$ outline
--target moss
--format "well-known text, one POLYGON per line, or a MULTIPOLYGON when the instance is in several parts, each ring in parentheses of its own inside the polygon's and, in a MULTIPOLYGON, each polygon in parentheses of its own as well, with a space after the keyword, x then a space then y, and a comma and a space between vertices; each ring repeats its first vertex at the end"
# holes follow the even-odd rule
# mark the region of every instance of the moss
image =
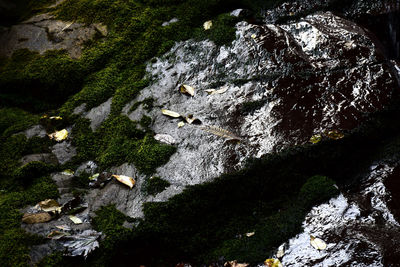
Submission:
POLYGON ((334 182, 326 177, 322 176, 313 176, 303 185, 300 191, 298 199, 302 204, 305 208, 311 208, 314 203, 320 203, 326 201, 334 194, 339 191, 334 187, 334 182))
POLYGON ((39 119, 38 116, 33 115, 20 109, 14 108, 4 108, 0 110, 0 134, 4 136, 9 136, 20 131, 24 130, 33 124, 38 123, 39 119))
POLYGON ((171 184, 167 181, 157 176, 156 177, 152 177, 146 180, 144 187, 144 191, 148 194, 153 196, 161 192, 171 184))
POLYGON ((20 184, 25 186, 31 184, 33 180, 33 178, 42 176, 55 170, 55 168, 53 165, 49 165, 40 161, 33 161, 35 162, 30 162, 18 168, 14 171, 14 181, 16 184, 20 184))
POLYGON ((2 8, 0 12, 0 25, 12 25, 17 23, 17 22, 25 20, 36 14, 45 10, 50 5, 55 3, 55 0, 13 0, 11 5, 8 9, 6 3, 4 4, 6 8, 2 8))

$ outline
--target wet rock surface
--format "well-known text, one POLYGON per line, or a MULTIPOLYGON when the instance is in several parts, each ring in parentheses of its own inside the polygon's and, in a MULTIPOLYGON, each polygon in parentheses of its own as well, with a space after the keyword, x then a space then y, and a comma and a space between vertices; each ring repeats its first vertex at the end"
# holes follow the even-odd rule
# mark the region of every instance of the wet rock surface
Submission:
POLYGON ((125 107, 124 112, 135 121, 145 114, 153 119, 152 128, 156 134, 169 134, 176 140, 178 149, 167 164, 157 169, 157 175, 173 183, 183 186, 205 182, 223 173, 240 169, 249 157, 257 157, 289 146, 306 143, 312 135, 334 130, 345 132, 358 126, 363 120, 366 113, 380 110, 388 103, 393 91, 398 87, 391 69, 384 62, 383 54, 362 28, 351 22, 327 12, 310 15, 294 23, 282 25, 254 25, 244 22, 237 24, 237 38, 230 47, 216 47, 212 42, 206 41, 198 43, 191 41, 178 43, 171 51, 154 63, 149 64, 147 70, 157 81, 143 91, 136 101, 153 98, 155 107, 150 113, 140 108, 130 113, 131 104, 125 107), (216 126, 242 138, 242 142, 236 143, 208 133, 197 126, 187 124, 179 129, 177 125, 180 120, 165 116, 159 111, 163 107, 186 116, 191 114, 205 125, 216 126), (188 84, 196 89, 194 97, 181 94, 177 91, 181 84, 188 84), (224 94, 210 95, 204 91, 212 88, 218 89, 228 87, 224 94))
POLYGON ((399 162, 398 159, 383 160, 371 166, 369 173, 365 175, 358 189, 346 190, 336 198, 332 199, 327 203, 314 207, 306 217, 303 223, 304 232, 291 239, 285 244, 286 250, 282 260, 283 266, 295 266, 299 264, 305 266, 394 266, 400 261, 400 252, 399 248, 400 240, 399 230, 400 224, 393 214, 397 209, 390 209, 392 199, 396 197, 398 189, 391 186, 398 176, 399 162), (310 244, 310 235, 322 238, 327 244, 327 249, 320 251, 314 249, 310 244))
POLYGON ((2 29, 0 33, 0 43, 2 44, 0 48, 0 55, 6 57, 10 57, 14 51, 25 48, 30 50, 39 52, 41 54, 49 50, 58 50, 62 49, 67 50, 71 58, 79 58, 82 53, 82 49, 84 42, 94 37, 96 33, 103 35, 107 34, 107 30, 100 24, 84 25, 79 23, 56 20, 53 15, 47 13, 38 15, 17 25, 2 29))

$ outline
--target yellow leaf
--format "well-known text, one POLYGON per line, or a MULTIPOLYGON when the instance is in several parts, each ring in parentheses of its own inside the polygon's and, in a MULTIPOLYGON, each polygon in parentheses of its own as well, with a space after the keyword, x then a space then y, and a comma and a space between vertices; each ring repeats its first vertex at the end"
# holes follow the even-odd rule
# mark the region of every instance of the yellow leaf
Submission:
POLYGON ((194 88, 188 85, 182 84, 184 85, 181 85, 179 90, 180 90, 181 93, 185 94, 189 94, 190 96, 194 96, 195 92, 194 88))
POLYGON ((62 120, 62 117, 58 116, 52 116, 50 117, 49 118, 49 119, 54 120, 62 120))
POLYGON ((54 133, 48 135, 50 139, 54 139, 59 142, 60 141, 65 140, 68 136, 68 131, 66 129, 62 129, 64 130, 54 132, 54 133))
POLYGON ((42 210, 48 212, 55 212, 59 213, 61 212, 61 208, 59 204, 56 200, 52 199, 46 199, 46 200, 39 202, 38 205, 41 211, 42 210))
POLYGON ((228 90, 228 86, 226 86, 222 87, 222 88, 218 90, 214 89, 210 89, 204 90, 210 95, 218 94, 222 94, 224 93, 228 90))
POLYGON ((336 130, 330 130, 332 131, 328 131, 326 134, 327 137, 331 139, 337 140, 343 138, 344 136, 344 134, 336 130))
POLYGON ((178 128, 180 128, 184 126, 185 124, 185 123, 181 121, 181 122, 178 123, 178 128))
POLYGON ((120 182, 128 186, 132 189, 135 184, 135 180, 131 177, 123 175, 111 175, 114 177, 120 182))
POLYGON ((270 267, 283 267, 283 266, 279 260, 280 259, 269 258, 271 259, 268 259, 264 261, 264 265, 270 267))
POLYGON ((73 224, 82 224, 82 220, 79 218, 75 216, 71 215, 70 214, 69 219, 73 222, 75 223, 73 224))
POLYGON ((204 30, 207 30, 211 29, 212 25, 212 21, 210 20, 205 22, 204 22, 203 26, 204 30))
POLYGON ((248 237, 252 237, 251 236, 255 235, 255 232, 249 232, 251 233, 246 233, 247 238, 248 237))
POLYGON ((321 141, 322 140, 322 136, 319 134, 315 134, 317 135, 313 135, 310 139, 310 142, 314 144, 315 144, 321 141))
POLYGON ((161 109, 162 114, 164 114, 164 115, 176 118, 179 118, 181 115, 179 113, 169 110, 165 109, 161 109))

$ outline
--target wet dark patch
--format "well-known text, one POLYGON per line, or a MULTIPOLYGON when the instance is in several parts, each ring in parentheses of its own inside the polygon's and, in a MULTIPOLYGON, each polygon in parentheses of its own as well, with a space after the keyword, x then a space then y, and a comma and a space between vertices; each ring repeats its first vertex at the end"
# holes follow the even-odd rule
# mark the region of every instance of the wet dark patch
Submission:
POLYGON ((390 194, 388 205, 390 210, 393 214, 397 221, 400 221, 400 167, 396 167, 390 175, 385 179, 384 183, 390 194))

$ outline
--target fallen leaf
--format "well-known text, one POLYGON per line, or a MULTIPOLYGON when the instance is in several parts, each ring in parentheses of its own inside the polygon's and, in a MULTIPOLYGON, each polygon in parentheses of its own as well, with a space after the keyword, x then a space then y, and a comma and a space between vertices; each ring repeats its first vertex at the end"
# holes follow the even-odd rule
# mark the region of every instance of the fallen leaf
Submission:
POLYGON ((43 213, 25 214, 23 215, 22 220, 23 223, 32 224, 46 222, 50 221, 52 218, 52 217, 49 213, 45 212, 41 212, 43 213))
POLYGON ((185 124, 185 123, 181 121, 181 122, 178 123, 178 128, 180 128, 184 126, 185 124))
POLYGON ((255 235, 255 232, 249 232, 251 233, 246 233, 247 238, 248 237, 252 237, 251 236, 255 235))
POLYGON ((63 243, 64 247, 68 248, 68 254, 72 256, 79 256, 83 255, 86 258, 89 253, 98 247, 99 247, 99 244, 97 240, 100 236, 102 232, 97 232, 93 230, 86 230, 82 232, 82 233, 74 235, 69 236, 65 237, 70 240, 63 243))
POLYGON ((181 115, 179 113, 165 109, 162 109, 161 111, 164 115, 176 118, 179 118, 181 115))
POLYGON ((179 89, 181 93, 185 94, 189 94, 190 96, 194 96, 195 92, 194 88, 188 85, 182 84, 184 85, 181 85, 179 89))
POLYGON ((278 249, 277 253, 276 254, 277 258, 281 258, 283 257, 285 253, 284 249, 284 245, 281 245, 278 249))
POLYGON ((270 267, 283 267, 283 266, 279 260, 280 259, 269 258, 271 259, 268 259, 264 261, 264 265, 270 267))
POLYGON ((156 134, 154 137, 155 140, 168 144, 170 144, 170 145, 175 143, 176 142, 174 138, 170 135, 166 134, 156 134))
POLYGON ((54 133, 48 135, 50 139, 54 139, 59 142, 60 141, 65 140, 68 136, 68 131, 66 129, 62 129, 64 130, 54 132, 54 133))
POLYGON ((74 175, 74 171, 69 169, 65 170, 62 172, 62 174, 67 175, 74 175))
POLYGON ((98 173, 94 174, 88 178, 90 179, 88 180, 94 181, 98 179, 96 178, 98 178, 100 174, 98 173))
POLYGON ((81 219, 75 216, 71 215, 70 214, 69 219, 73 222, 75 223, 73 224, 81 224, 83 223, 81 219))
POLYGON ((43 201, 42 201, 37 204, 38 205, 40 210, 48 212, 55 212, 60 213, 61 211, 61 207, 57 201, 53 199, 47 199, 43 201))
POLYGON ((65 232, 57 231, 53 231, 47 235, 47 238, 54 239, 58 240, 59 239, 66 236, 69 236, 70 234, 65 232))
POLYGON ((251 37, 251 38, 255 39, 256 38, 256 34, 252 34, 251 37))
POLYGON ((233 261, 229 261, 224 263, 224 267, 247 267, 250 265, 247 263, 237 263, 237 261, 235 260, 233 261))
POLYGON ((201 124, 201 121, 199 119, 195 118, 194 117, 191 113, 190 116, 189 114, 186 118, 185 116, 185 121, 186 119, 187 123, 192 124, 201 124))
POLYGON ((128 186, 132 189, 135 184, 135 180, 131 177, 123 175, 111 175, 114 177, 120 182, 128 186))
POLYGON ((212 25, 212 21, 210 20, 205 22, 204 21, 203 26, 204 30, 208 30, 211 29, 212 25))
POLYGON ((222 88, 218 90, 214 89, 209 89, 205 90, 209 95, 220 94, 221 94, 225 93, 228 89, 229 87, 227 86, 226 86, 222 87, 222 88))
POLYGON ((310 236, 310 243, 314 248, 318 250, 322 250, 326 249, 327 246, 325 242, 319 238, 315 238, 314 236, 310 236))
POLYGON ((221 137, 227 138, 229 140, 237 140, 239 141, 243 139, 239 137, 227 130, 220 128, 216 126, 212 126, 206 125, 199 128, 205 131, 221 137))
POLYGON ((69 231, 72 229, 67 225, 60 225, 55 227, 57 228, 64 231, 69 231))
POLYGON ((315 144, 321 141, 322 140, 322 136, 319 134, 315 134, 317 135, 313 135, 310 139, 310 142, 314 144, 315 144))
POLYGON ((344 137, 344 134, 336 130, 330 130, 332 131, 328 131, 326 134, 327 137, 331 139, 336 140, 340 139, 344 137))
POLYGON ((62 120, 62 117, 58 116, 52 116, 50 117, 49 118, 49 119, 54 120, 62 120))

